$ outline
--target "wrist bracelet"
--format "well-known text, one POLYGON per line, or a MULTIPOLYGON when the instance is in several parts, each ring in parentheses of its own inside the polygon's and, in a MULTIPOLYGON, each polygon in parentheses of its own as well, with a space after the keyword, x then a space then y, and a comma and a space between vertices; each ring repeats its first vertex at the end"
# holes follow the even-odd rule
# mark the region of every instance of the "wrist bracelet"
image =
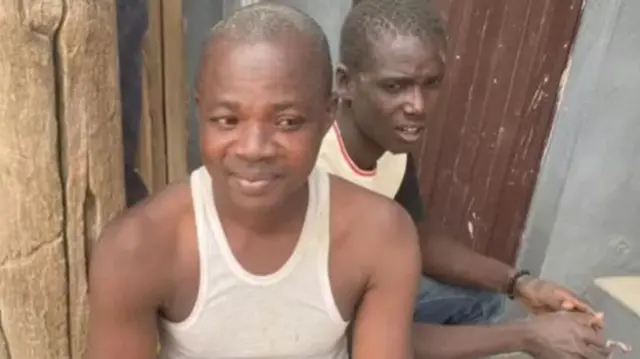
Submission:
POLYGON ((526 270, 520 270, 514 274, 509 280, 506 293, 509 298, 509 299, 513 300, 515 297, 515 292, 517 283, 520 278, 524 276, 528 276, 531 275, 530 271, 526 270))

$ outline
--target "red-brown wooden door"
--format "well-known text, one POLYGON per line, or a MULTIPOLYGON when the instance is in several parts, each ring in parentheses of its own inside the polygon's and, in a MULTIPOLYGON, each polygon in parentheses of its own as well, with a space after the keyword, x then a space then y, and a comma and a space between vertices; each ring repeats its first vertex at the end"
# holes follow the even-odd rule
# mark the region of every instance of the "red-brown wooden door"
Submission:
POLYGON ((546 143, 552 124, 557 96, 582 8, 582 0, 436 0, 446 19, 449 34, 448 69, 437 112, 433 119, 418 157, 422 191, 427 204, 430 225, 448 227, 461 239, 479 251, 509 263, 514 262, 546 143))

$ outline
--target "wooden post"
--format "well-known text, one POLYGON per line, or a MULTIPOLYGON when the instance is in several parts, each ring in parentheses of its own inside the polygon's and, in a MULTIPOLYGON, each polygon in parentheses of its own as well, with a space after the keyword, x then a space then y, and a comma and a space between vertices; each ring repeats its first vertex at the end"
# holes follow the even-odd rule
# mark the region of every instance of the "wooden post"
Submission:
POLYGON ((176 182, 188 175, 187 154, 188 130, 188 97, 186 76, 184 38, 185 30, 182 8, 182 1, 174 0, 162 0, 163 51, 165 120, 167 153, 166 157, 168 182, 176 182))
POLYGON ((123 163, 117 61, 115 0, 13 0, 1 1, 2 13, 0 47, 0 214, 0 355, 0 359, 81 359, 85 348, 87 309, 86 261, 91 241, 95 240, 100 230, 124 205, 123 163))
MULTIPOLYGON (((162 18, 162 2, 156 0, 148 2, 148 28, 143 45, 143 64, 142 109, 140 131, 140 142, 138 152, 138 165, 142 178, 150 193, 156 192, 165 187, 168 181, 167 172, 167 154, 165 130, 164 93, 162 18)), ((186 161, 186 147, 185 149, 185 163, 186 161)))
POLYGON ((159 191, 168 183, 179 181, 188 175, 187 151, 188 141, 188 97, 185 62, 184 35, 184 23, 181 0, 155 0, 148 2, 149 10, 149 27, 144 42, 143 104, 142 110, 138 167, 144 182, 151 193, 159 191))

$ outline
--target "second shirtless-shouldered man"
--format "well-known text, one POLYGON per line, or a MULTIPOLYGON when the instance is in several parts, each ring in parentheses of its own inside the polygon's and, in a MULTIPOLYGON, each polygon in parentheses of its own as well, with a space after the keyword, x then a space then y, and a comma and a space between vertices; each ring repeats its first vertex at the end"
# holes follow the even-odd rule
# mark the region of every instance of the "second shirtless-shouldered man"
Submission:
POLYGON ((215 28, 204 52, 197 82, 197 95, 203 167, 193 172, 188 182, 175 184, 124 213, 104 230, 92 257, 90 272, 90 314, 88 359, 147 359, 159 357, 168 359, 225 358, 298 358, 321 359, 347 358, 345 327, 355 321, 353 357, 359 359, 407 358, 411 356, 410 336, 414 298, 417 294, 420 266, 417 235, 410 217, 395 202, 313 168, 322 139, 330 125, 336 103, 331 94, 331 64, 327 42, 320 28, 310 17, 284 6, 267 3, 243 8, 215 28))

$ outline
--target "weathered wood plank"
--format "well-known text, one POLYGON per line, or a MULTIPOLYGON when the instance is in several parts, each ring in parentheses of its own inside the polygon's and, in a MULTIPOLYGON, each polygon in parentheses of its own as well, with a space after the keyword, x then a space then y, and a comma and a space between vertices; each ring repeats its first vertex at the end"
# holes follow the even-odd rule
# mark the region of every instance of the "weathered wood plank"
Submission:
POLYGON ((164 93, 167 158, 167 174, 169 183, 183 178, 188 174, 187 154, 188 132, 188 98, 185 63, 184 34, 184 27, 182 7, 182 2, 175 0, 161 0, 162 6, 164 81, 164 93))
POLYGON ((158 1, 152 1, 148 2, 149 10, 149 23, 143 46, 143 93, 142 114, 140 131, 139 164, 140 173, 150 193, 160 190, 167 184, 166 139, 165 129, 164 100, 162 37, 162 3, 158 1))
POLYGON ((507 262, 513 262, 526 216, 540 161, 553 116, 553 106, 562 70, 566 64, 572 38, 579 17, 581 0, 562 1, 504 0, 436 0, 446 14, 451 37, 447 71, 438 109, 429 126, 418 163, 423 195, 427 201, 429 225, 449 227, 457 238, 471 245, 477 250, 507 262))
POLYGON ((0 214, 0 314, 1 326, 6 342, 0 357, 15 359, 61 359, 69 357, 67 310, 67 280, 64 243, 64 203, 59 162, 59 139, 57 113, 55 57, 53 51, 55 34, 63 15, 63 1, 14 0, 0 2, 0 81, 0 214))
POLYGON ((61 160, 65 189, 67 262, 69 277, 69 313, 70 359, 80 359, 84 352, 86 340, 87 302, 87 254, 103 226, 124 207, 123 159, 120 96, 118 77, 116 19, 115 0, 65 0, 66 15, 59 31, 57 46, 58 57, 60 122, 62 131, 61 160))
MULTIPOLYGON (((0 359, 9 359, 9 353, 8 348, 3 330, 2 329, 0 325, 0 359)), ((0 318, 1 316, 1 311, 0 313, 0 318)))
POLYGON ((513 133, 517 131, 519 120, 507 111, 507 106, 517 100, 518 89, 529 77, 516 78, 515 74, 519 71, 524 73, 528 70, 525 56, 522 55, 522 50, 527 48, 523 41, 527 23, 530 13, 527 1, 506 1, 501 8, 501 21, 497 21, 499 26, 481 61, 492 65, 485 70, 486 76, 480 80, 485 86, 483 103, 469 112, 468 117, 469 123, 476 123, 476 130, 468 135, 465 142, 474 144, 467 147, 467 152, 459 154, 459 158, 466 157, 467 161, 461 160, 461 176, 466 185, 466 193, 462 196, 458 196, 455 200, 463 212, 459 214, 459 226, 462 230, 461 234, 477 243, 477 249, 482 252, 486 252, 487 240, 495 223, 497 210, 494 200, 498 195, 504 179, 504 172, 509 164, 507 158, 511 153, 514 138, 513 133))

